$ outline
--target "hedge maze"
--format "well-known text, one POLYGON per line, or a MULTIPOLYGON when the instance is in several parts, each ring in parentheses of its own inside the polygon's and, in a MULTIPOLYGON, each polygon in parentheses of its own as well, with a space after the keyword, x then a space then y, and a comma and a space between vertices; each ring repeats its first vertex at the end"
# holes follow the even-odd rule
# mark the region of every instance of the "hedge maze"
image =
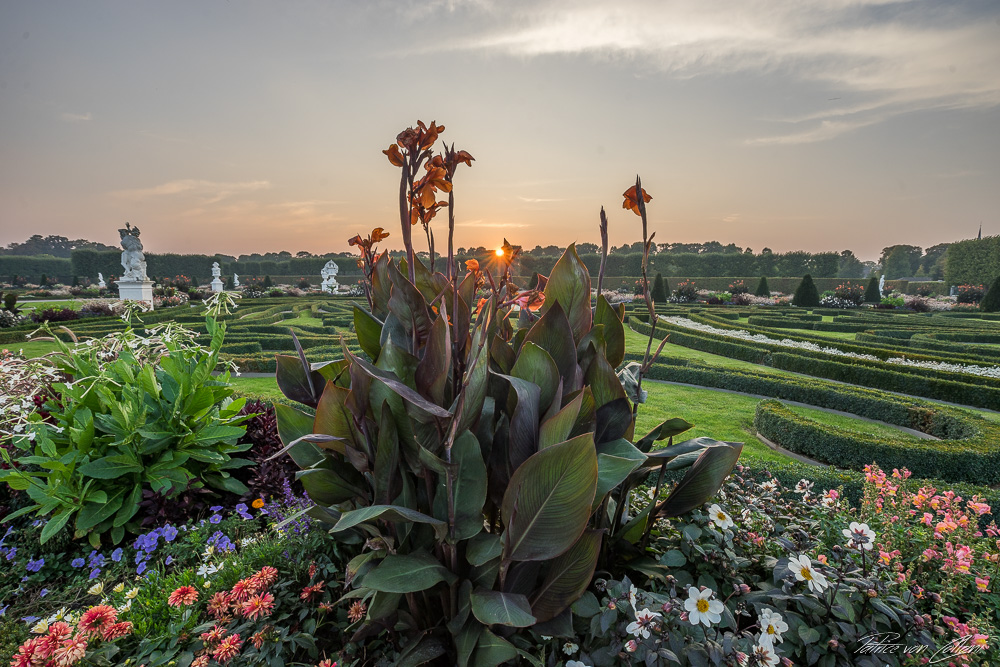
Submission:
MULTIPOLYGON (((657 306, 661 317, 654 335, 681 346, 760 365, 753 369, 725 367, 670 357, 670 346, 649 372, 652 378, 771 397, 757 405, 753 426, 760 435, 793 452, 842 469, 858 471, 874 461, 884 469, 907 467, 918 477, 980 485, 1000 485, 1000 420, 995 421, 962 406, 1000 410, 1000 380, 998 369, 964 372, 968 366, 991 367, 1000 359, 1000 324, 994 316, 971 313, 898 314, 869 310, 850 311, 817 309, 808 312, 790 308, 745 309, 657 306), (795 401, 919 431, 931 437, 925 440, 903 432, 886 437, 845 430, 801 416, 779 401, 795 401), (713 332, 690 328, 663 319, 679 317, 714 328, 713 332), (777 344, 783 340, 820 345, 825 351, 777 344), (765 336, 772 341, 748 338, 741 332, 765 336), (922 399, 933 399, 960 405, 943 405, 922 399), (898 362, 926 362, 915 367, 898 362), (847 354, 866 355, 871 358, 856 358, 847 354)), ((648 316, 634 310, 628 316, 632 330, 649 336, 648 316)))

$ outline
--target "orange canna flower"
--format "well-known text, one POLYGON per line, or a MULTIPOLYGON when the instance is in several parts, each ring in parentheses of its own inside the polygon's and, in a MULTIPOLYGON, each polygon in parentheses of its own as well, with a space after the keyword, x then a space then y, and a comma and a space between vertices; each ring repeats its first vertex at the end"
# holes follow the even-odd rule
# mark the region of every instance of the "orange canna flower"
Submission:
POLYGON ((373 229, 371 236, 373 243, 377 243, 389 237, 389 233, 384 231, 382 227, 373 229))
POLYGON ((478 260, 474 259, 470 259, 465 262, 467 272, 468 271, 473 272, 479 272, 480 268, 478 260))
POLYGON ((404 164, 404 158, 397 144, 391 144, 388 149, 384 150, 383 153, 386 154, 391 164, 395 166, 402 167, 404 164))
MULTIPOLYGON (((625 199, 623 203, 623 209, 628 209, 633 211, 637 215, 641 215, 636 192, 636 186, 631 186, 623 195, 625 199)), ((650 202, 652 198, 643 188, 641 191, 644 203, 650 202)))

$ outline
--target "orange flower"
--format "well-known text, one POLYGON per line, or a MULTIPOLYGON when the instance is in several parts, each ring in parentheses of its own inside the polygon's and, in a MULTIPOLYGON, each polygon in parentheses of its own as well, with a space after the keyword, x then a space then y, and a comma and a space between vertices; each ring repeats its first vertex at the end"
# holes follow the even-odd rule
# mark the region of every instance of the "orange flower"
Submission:
POLYGON ((273 609, 274 605, 274 598, 272 594, 268 593, 261 595, 254 595, 242 605, 241 610, 243 616, 248 619, 253 620, 269 616, 273 609))
POLYGON ((98 605, 91 608, 84 612, 78 624, 78 628, 81 632, 89 634, 99 632, 108 626, 114 624, 117 620, 117 612, 113 607, 106 605, 98 605))
MULTIPOLYGON (((623 209, 628 209, 633 211, 637 215, 641 215, 636 192, 636 186, 631 186, 623 195, 625 199, 623 203, 623 209)), ((646 204, 651 201, 651 196, 643 189, 641 191, 643 200, 646 204)))
POLYGON ((389 237, 389 233, 384 231, 382 227, 379 227, 372 230, 370 237, 373 243, 377 243, 389 237))
POLYGON ((319 581, 318 583, 304 587, 300 594, 300 599, 308 602, 321 593, 323 588, 325 585, 325 581, 319 581))
POLYGON ((402 167, 404 164, 404 159, 397 144, 391 144, 389 148, 383 151, 387 156, 391 164, 398 167, 402 167))
POLYGON ((264 587, 268 587, 277 581, 278 575, 277 569, 271 566, 264 566, 251 577, 263 583, 264 587))
POLYGON ((225 638, 213 652, 212 654, 216 661, 222 664, 229 662, 233 658, 238 655, 242 642, 238 633, 225 638))
POLYGON ((251 504, 253 508, 258 509, 263 507, 265 503, 263 499, 261 498, 257 498, 251 504))
POLYGON ((367 611, 366 604, 360 600, 356 600, 350 607, 347 614, 349 619, 353 622, 357 622, 363 619, 367 611))
POLYGON ((191 605, 198 600, 198 591, 192 586, 187 585, 178 588, 172 592, 168 599, 168 605, 179 607, 191 605))
POLYGON ((104 628, 101 634, 102 641, 111 641, 129 634, 132 630, 132 623, 127 621, 118 622, 104 628))
POLYGON ((474 259, 470 259, 465 262, 467 272, 479 272, 480 268, 478 260, 474 259))

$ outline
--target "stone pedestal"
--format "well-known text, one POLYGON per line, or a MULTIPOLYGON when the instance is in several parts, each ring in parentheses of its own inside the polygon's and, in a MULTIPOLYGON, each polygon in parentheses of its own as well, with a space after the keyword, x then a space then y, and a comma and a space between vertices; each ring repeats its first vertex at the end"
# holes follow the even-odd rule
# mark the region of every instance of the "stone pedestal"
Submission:
POLYGON ((130 281, 121 280, 115 281, 119 288, 119 299, 126 300, 140 301, 148 303, 149 307, 153 308, 153 281, 130 281))
POLYGON ((224 287, 223 283, 219 277, 215 277, 211 283, 211 287, 212 291, 217 293, 223 291, 224 287))

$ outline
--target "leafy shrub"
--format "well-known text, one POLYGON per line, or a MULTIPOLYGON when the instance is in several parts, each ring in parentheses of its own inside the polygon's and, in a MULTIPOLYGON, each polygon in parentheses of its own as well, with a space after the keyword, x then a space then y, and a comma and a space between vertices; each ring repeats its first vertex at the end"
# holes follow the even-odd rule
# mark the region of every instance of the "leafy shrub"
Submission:
POLYGON ((1000 275, 993 282, 979 304, 980 308, 983 312, 996 312, 1000 311, 1000 275))
POLYGON ((761 276, 760 280, 754 293, 757 297, 768 298, 770 297, 770 288, 769 288, 766 276, 761 276))
MULTIPOLYGON (((250 400, 244 406, 240 414, 247 417, 245 434, 240 440, 241 444, 249 443, 251 446, 246 455, 256 465, 244 469, 247 474, 242 478, 249 491, 243 496, 243 501, 281 495, 286 482, 294 479, 294 475, 298 468, 289 457, 282 456, 273 458, 283 448, 278 432, 274 405, 258 400, 250 400)), ((301 485, 295 481, 295 493, 301 493, 301 485)))
POLYGON ((4 303, 4 310, 16 314, 20 311, 16 306, 18 298, 17 294, 11 293, 5 294, 3 299, 4 303))
POLYGON ((116 316, 121 309, 116 310, 114 303, 106 301, 89 301, 82 306, 79 312, 83 316, 89 317, 104 316, 116 316))
MULTIPOLYGON (((640 365, 614 373, 624 356, 623 311, 599 297, 591 310, 589 274, 571 244, 552 270, 542 292, 518 289, 510 280, 509 263, 503 264, 484 301, 475 300, 481 273, 472 269, 461 281, 429 270, 417 258, 410 241, 411 219, 429 221, 430 214, 406 188, 407 174, 417 173, 442 127, 403 131, 385 153, 402 170, 401 219, 406 259, 396 263, 371 249, 384 236, 381 228, 355 240, 372 281, 367 290, 369 310, 353 309, 358 341, 372 363, 345 350, 344 359, 312 365, 301 350, 298 356, 278 355, 276 378, 285 396, 315 410, 315 414, 281 404, 275 406, 279 433, 287 451, 302 469, 296 476, 318 506, 310 514, 333 523, 332 533, 349 542, 368 540, 375 550, 360 555, 350 564, 352 595, 368 602, 363 632, 370 636, 407 618, 402 660, 418 651, 422 661, 444 656, 450 665, 484 664, 512 660, 525 651, 513 633, 563 616, 586 589, 604 551, 610 559, 638 540, 659 516, 679 516, 698 506, 715 492, 738 458, 742 445, 695 439, 647 456, 653 444, 690 428, 683 420, 666 421, 633 445, 634 403, 642 400, 640 365), (640 517, 625 519, 631 487, 683 452, 698 459, 664 501, 647 504, 640 517), (520 304, 518 334, 510 327, 511 305, 520 304)), ((433 195, 432 179, 452 175, 463 153, 448 149, 435 170, 412 186, 433 195)), ((644 203, 649 199, 638 183, 624 195, 645 223, 644 203)), ((514 261, 520 249, 505 243, 505 256, 514 261)))
POLYGON ((304 277, 300 277, 296 283, 296 286, 301 289, 309 289, 311 286, 310 280, 304 277))
POLYGON ((275 298, 284 296, 286 295, 284 291, 278 288, 273 288, 268 291, 268 296, 275 298))
POLYGON ((793 304, 798 307, 815 307, 820 305, 818 292, 810 274, 806 274, 795 291, 793 298, 793 304))
POLYGON ((977 304, 984 298, 984 285, 978 285, 964 284, 957 286, 957 302, 961 304, 977 304))
POLYGON ((865 294, 865 288, 860 284, 848 281, 838 285, 834 291, 834 295, 841 300, 852 302, 854 305, 859 306, 863 303, 865 294))
POLYGON ((669 292, 669 286, 667 282, 660 273, 657 273, 654 280, 651 296, 654 302, 661 303, 665 303, 667 300, 669 292))
POLYGON ((879 286, 879 278, 873 274, 869 280, 864 293, 864 302, 876 304, 880 301, 881 297, 879 286))
POLYGON ((893 309, 903 307, 905 304, 905 299, 901 296, 894 296, 890 295, 888 296, 884 296, 878 304, 876 304, 876 308, 887 309, 893 309))
POLYGON ((742 293, 738 294, 734 294, 732 298, 732 302, 734 305, 745 306, 751 305, 755 302, 752 297, 749 293, 742 293))
POLYGON ((905 299, 904 307, 912 310, 915 312, 929 312, 931 309, 929 304, 926 298, 919 296, 909 298, 905 299))
POLYGON ((80 319, 81 313, 70 308, 48 308, 40 311, 36 311, 31 314, 32 321, 36 323, 51 322, 62 322, 80 319))
POLYGON ((28 321, 28 318, 8 310, 0 310, 0 328, 9 328, 23 323, 28 321))
MULTIPOLYGON (((175 275, 174 277, 165 279, 162 281, 163 287, 170 287, 186 292, 194 286, 194 281, 189 277, 185 275, 175 275)), ((171 294, 166 295, 170 296, 171 294)))
POLYGON ((697 289, 694 281, 686 280, 678 283, 674 291, 672 301, 684 303, 696 301, 697 299, 697 289))
POLYGON ((734 295, 748 293, 749 289, 745 284, 743 280, 737 280, 729 285, 728 290, 730 294, 734 295))
POLYGON ((62 353, 53 360, 66 381, 52 385, 60 399, 45 402, 46 420, 34 414, 25 435, 14 438, 15 446, 24 453, 17 460, 19 465, 0 478, 14 489, 27 491, 35 503, 12 516, 32 512, 49 517, 40 537, 43 544, 70 524, 75 537, 87 536, 96 549, 107 532, 115 544, 137 526, 136 516, 144 488, 172 497, 190 487, 206 486, 242 495, 248 490, 229 473, 249 462, 232 456, 250 447, 235 443, 245 430, 239 413, 246 399, 230 400, 234 388, 226 383, 227 372, 218 380, 212 379, 226 327, 210 316, 205 323, 213 339, 208 351, 192 343, 193 334, 171 323, 148 331, 145 338, 130 329, 72 349, 56 339, 62 353))

